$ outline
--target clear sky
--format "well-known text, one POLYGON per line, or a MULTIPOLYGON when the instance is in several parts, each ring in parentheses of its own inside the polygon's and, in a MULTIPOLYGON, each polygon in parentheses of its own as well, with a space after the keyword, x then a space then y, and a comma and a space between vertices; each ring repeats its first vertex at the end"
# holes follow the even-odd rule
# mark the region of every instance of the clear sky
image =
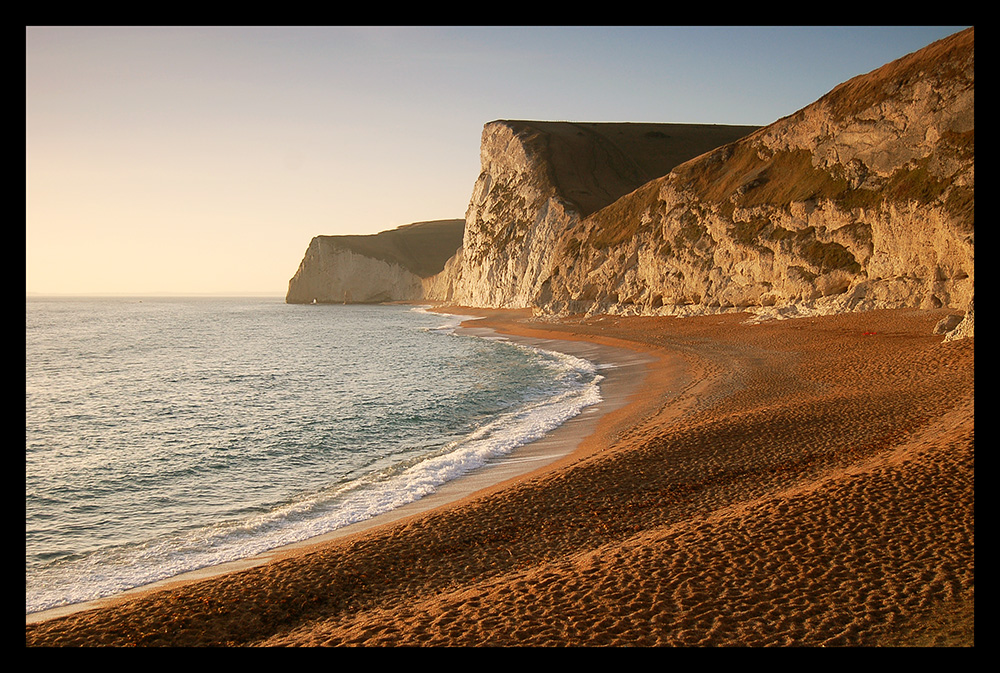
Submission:
POLYGON ((26 27, 26 291, 47 294, 284 294, 312 236, 373 233, 418 221, 463 217, 479 170, 479 143, 483 124, 498 119, 743 124, 766 125, 809 104, 842 82, 923 47, 964 27, 463 27, 26 27))

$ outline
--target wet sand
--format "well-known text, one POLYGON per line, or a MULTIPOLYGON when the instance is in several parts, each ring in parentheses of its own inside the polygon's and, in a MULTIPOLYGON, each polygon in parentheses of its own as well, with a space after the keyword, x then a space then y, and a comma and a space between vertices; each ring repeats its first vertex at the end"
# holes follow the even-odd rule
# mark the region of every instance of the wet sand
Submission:
POLYGON ((585 348, 594 343, 640 353, 615 401, 586 429, 565 435, 577 449, 531 471, 488 480, 436 507, 282 553, 256 566, 123 598, 101 607, 25 626, 27 645, 342 645, 539 646, 543 645, 810 646, 974 645, 974 340, 946 342, 931 331, 943 312, 899 310, 748 324, 744 314, 683 318, 599 318, 538 322, 520 313, 490 312, 470 325, 530 339, 555 339, 585 348))
MULTIPOLYGON (((367 520, 348 525, 331 532, 260 553, 250 557, 187 572, 111 596, 80 603, 57 607, 26 615, 26 623, 30 624, 87 610, 118 604, 122 599, 168 588, 174 588, 197 581, 261 565, 317 547, 329 541, 362 532, 458 501, 472 494, 477 494, 504 482, 544 468, 576 451, 587 441, 594 441, 602 417, 625 406, 636 392, 645 376, 647 369, 657 358, 637 350, 606 345, 590 340, 568 340, 532 337, 521 334, 502 334, 477 322, 470 309, 462 309, 462 318, 470 318, 458 331, 470 336, 508 341, 583 358, 597 365, 601 377, 601 399, 541 438, 491 460, 484 466, 440 486, 432 493, 418 500, 367 520)), ((515 316, 526 317, 529 312, 504 312, 507 317, 515 316)), ((682 369, 676 368, 676 374, 681 375, 682 369)))

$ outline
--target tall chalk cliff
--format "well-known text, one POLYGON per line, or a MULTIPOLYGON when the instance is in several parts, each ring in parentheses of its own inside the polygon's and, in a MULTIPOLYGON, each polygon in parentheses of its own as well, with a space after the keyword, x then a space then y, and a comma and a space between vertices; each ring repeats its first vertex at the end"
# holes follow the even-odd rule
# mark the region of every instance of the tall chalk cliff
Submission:
POLYGON ((967 319, 948 334, 972 336, 974 276, 974 31, 970 28, 841 85, 816 102, 766 127, 672 124, 495 121, 484 125, 481 147, 481 173, 474 186, 459 240, 438 246, 432 264, 419 271, 378 245, 357 244, 381 237, 316 237, 289 287, 288 302, 429 299, 482 307, 533 307, 537 314, 601 313, 651 315, 679 315, 738 310, 774 317, 882 308, 948 308, 967 319))
POLYGON ((461 262, 452 269, 461 275, 453 280, 456 301, 472 306, 509 307, 532 307, 554 262, 553 255, 562 253, 554 244, 584 218, 653 179, 665 175, 678 164, 745 135, 758 127, 684 124, 600 123, 497 121, 484 126, 481 145, 481 173, 476 182, 467 214, 461 262))
POLYGON ((433 287, 433 277, 444 269, 447 262, 462 245, 464 220, 455 219, 410 224, 372 235, 318 236, 313 238, 297 271, 290 281, 286 297, 286 303, 371 303, 420 299, 425 295, 425 285, 433 287))
POLYGON ((815 103, 760 130, 681 165, 574 224, 555 243, 550 266, 539 271, 540 290, 531 300, 541 313, 683 314, 740 309, 771 315, 905 307, 970 309, 974 285, 974 36, 970 28, 872 72, 847 81, 815 103))

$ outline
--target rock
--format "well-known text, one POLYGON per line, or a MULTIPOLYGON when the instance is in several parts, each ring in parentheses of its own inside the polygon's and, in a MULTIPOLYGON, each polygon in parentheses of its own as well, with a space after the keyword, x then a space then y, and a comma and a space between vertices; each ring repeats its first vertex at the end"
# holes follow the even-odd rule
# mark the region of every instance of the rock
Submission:
POLYGON ((424 288, 434 276, 440 273, 462 243, 464 219, 415 223, 377 234, 364 236, 317 236, 311 241, 296 273, 290 281, 286 299, 286 303, 371 303, 422 299, 425 292, 424 288))
POLYGON ((959 315, 949 315, 939 321, 934 328, 933 333, 938 335, 945 334, 952 331, 959 323, 963 321, 963 316, 959 315))
POLYGON ((532 308, 536 314, 686 315, 732 311, 750 312, 758 319, 888 308, 955 309, 966 313, 958 325, 946 324, 949 339, 972 334, 974 273, 974 31, 972 27, 843 84, 810 105, 763 128, 679 124, 600 124, 500 120, 484 125, 481 143, 481 172, 472 190, 460 246, 454 241, 421 270, 371 237, 317 237, 289 287, 288 301, 340 301, 346 292, 355 301, 426 298, 482 307, 532 308))
POLYGON ((974 338, 974 309, 973 302, 970 301, 969 307, 960 323, 945 336, 945 342, 966 338, 974 338))
POLYGON ((565 253, 556 246, 562 235, 585 217, 669 171, 678 164, 749 133, 758 127, 693 124, 658 124, 541 122, 500 120, 484 125, 481 146, 481 173, 476 182, 467 214, 458 297, 467 305, 522 308, 534 305, 553 264, 565 253))
POLYGON ((974 42, 971 28, 845 84, 805 109, 683 164, 599 210, 570 224, 557 242, 534 302, 542 312, 556 313, 684 314, 792 306, 832 312, 906 307, 967 309, 974 289, 974 42))

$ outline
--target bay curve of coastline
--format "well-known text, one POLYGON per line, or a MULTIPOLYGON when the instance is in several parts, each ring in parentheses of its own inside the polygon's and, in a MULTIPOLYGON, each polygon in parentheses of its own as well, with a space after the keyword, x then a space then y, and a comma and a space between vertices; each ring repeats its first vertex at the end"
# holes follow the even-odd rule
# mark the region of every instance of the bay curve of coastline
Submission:
POLYGON ((573 453, 583 441, 594 433, 602 417, 625 406, 645 375, 645 370, 656 358, 621 345, 613 346, 593 342, 547 338, 513 333, 500 334, 497 329, 479 326, 478 320, 490 316, 502 316, 507 320, 525 317, 525 312, 500 312, 454 307, 447 309, 428 307, 434 312, 469 318, 457 329, 462 333, 486 339, 500 339, 544 350, 574 356, 594 363, 602 375, 600 400, 540 438, 518 447, 513 451, 440 486, 433 493, 390 511, 309 539, 275 548, 246 558, 194 570, 103 598, 56 607, 26 615, 26 624, 32 624, 85 611, 113 606, 140 596, 259 566, 287 557, 304 553, 328 542, 383 526, 437 508, 456 503, 477 493, 500 486, 505 482, 545 468, 573 453))
POLYGON ((531 320, 523 313, 483 312, 466 328, 489 329, 514 337, 624 347, 652 358, 624 404, 607 411, 572 452, 543 467, 469 493, 451 503, 288 554, 252 568, 146 594, 93 610, 26 625, 27 645, 478 646, 974 646, 974 338, 946 342, 932 330, 944 312, 900 309, 753 323, 740 313, 682 318, 576 317, 551 321, 531 320))

